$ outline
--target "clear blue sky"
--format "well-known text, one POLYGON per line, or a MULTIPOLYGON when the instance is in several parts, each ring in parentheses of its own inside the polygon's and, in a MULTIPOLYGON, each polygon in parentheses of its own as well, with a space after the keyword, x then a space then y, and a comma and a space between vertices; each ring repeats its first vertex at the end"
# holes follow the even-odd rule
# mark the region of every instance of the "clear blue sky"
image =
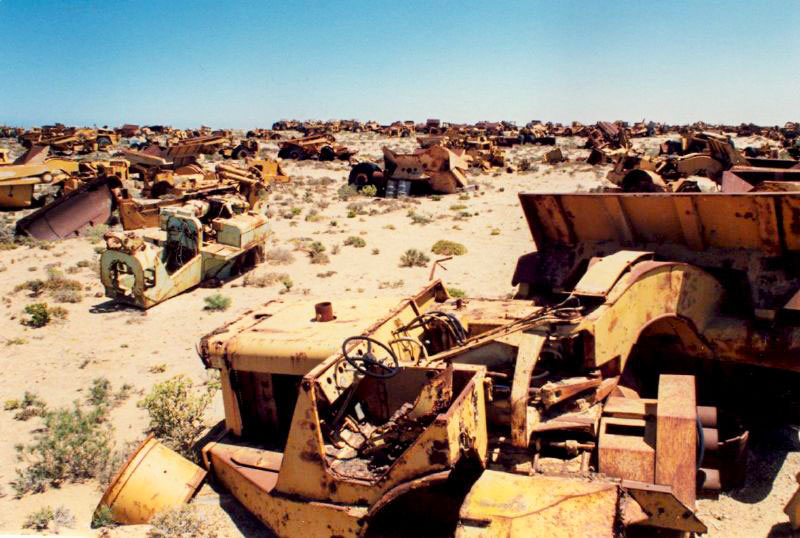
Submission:
POLYGON ((38 124, 59 121, 69 124, 165 123, 177 126, 264 127, 279 119, 359 118, 381 121, 435 117, 457 122, 509 119, 525 122, 534 119, 561 121, 636 120, 780 123, 800 119, 800 0, 646 1, 384 1, 296 1, 124 0, 111 1, 0 0, 0 124, 38 124))

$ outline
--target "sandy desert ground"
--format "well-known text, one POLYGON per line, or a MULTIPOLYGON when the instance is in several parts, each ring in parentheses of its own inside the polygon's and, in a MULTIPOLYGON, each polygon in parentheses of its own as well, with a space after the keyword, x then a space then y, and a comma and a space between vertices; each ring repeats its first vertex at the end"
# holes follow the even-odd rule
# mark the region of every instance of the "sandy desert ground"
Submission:
MULTIPOLYGON (((601 187, 607 169, 580 162, 588 153, 581 139, 558 139, 572 161, 553 166, 538 164, 525 174, 500 172, 472 176, 479 188, 467 194, 396 200, 386 200, 359 196, 345 201, 337 198, 337 190, 347 182, 348 163, 283 162, 293 182, 274 188, 270 196, 273 235, 269 247, 292 250, 293 262, 283 265, 263 264, 254 274, 287 273, 293 284, 289 290, 279 282, 266 287, 245 286, 243 277, 227 283, 219 291, 233 300, 230 308, 223 312, 204 311, 204 298, 217 290, 197 289, 146 311, 115 307, 104 298, 96 267, 102 242, 96 238, 73 239, 47 245, 0 251, 0 353, 2 357, 0 400, 20 398, 26 390, 36 393, 51 408, 71 406, 73 401, 85 401, 92 380, 105 376, 116 390, 129 383, 132 394, 110 413, 117 445, 145 437, 147 414, 136 404, 155 383, 182 373, 203 384, 209 377, 195 351, 195 344, 204 335, 251 308, 276 298, 289 299, 305 297, 323 300, 352 295, 368 297, 409 295, 426 283, 431 268, 400 268, 399 258, 406 249, 416 248, 428 253, 436 240, 449 239, 465 244, 468 252, 445 263, 436 276, 470 296, 503 297, 513 292, 510 281, 518 257, 532 250, 532 241, 517 200, 518 192, 579 191, 601 187), (61 305, 69 311, 67 319, 37 330, 20 324, 24 305, 40 301, 14 289, 28 279, 43 278, 51 265, 84 284, 82 302, 61 305), (312 264, 305 253, 295 249, 305 237, 324 244, 331 263, 323 265, 312 264), (361 249, 343 244, 351 235, 363 238, 367 245, 361 249), (413 224, 409 211, 432 218, 429 224, 413 224)), ((796 432, 789 426, 754 432, 749 477, 745 487, 699 503, 700 516, 709 524, 709 537, 791 535, 783 507, 796 487, 794 476, 800 469, 796 432)), ((21 528, 27 515, 43 505, 66 506, 76 517, 73 527, 60 530, 65 535, 145 536, 147 527, 90 530, 91 515, 102 493, 95 480, 16 498, 10 483, 18 466, 14 445, 31 442, 41 419, 15 420, 13 411, 0 411, 0 533, 31 533, 21 528)), ((206 529, 220 536, 263 535, 267 530, 243 510, 231 496, 205 485, 194 502, 207 521, 206 529)), ((414 148, 413 139, 388 139, 371 134, 342 134, 338 141, 358 148, 360 157, 379 161, 381 144, 405 151, 414 148)), ((525 157, 536 163, 548 148, 527 146, 510 151, 513 162, 525 157)), ((210 426, 222 418, 221 397, 218 392, 207 416, 210 426)), ((0 215, 0 223, 9 227, 21 214, 11 212, 0 215)), ((654 148, 658 139, 637 140, 654 148)))

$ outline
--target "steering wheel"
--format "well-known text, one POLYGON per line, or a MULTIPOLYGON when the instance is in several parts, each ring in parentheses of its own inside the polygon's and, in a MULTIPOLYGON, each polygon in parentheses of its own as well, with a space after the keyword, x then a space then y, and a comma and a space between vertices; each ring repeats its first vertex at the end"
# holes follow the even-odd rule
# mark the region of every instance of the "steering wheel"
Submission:
POLYGON ((367 376, 382 379, 393 377, 400 372, 399 362, 397 357, 390 347, 383 343, 370 337, 364 336, 353 336, 345 339, 342 345, 342 353, 345 360, 359 372, 367 376), (362 341, 367 341, 367 352, 359 351, 357 356, 348 355, 347 349, 349 342, 362 341), (373 344, 383 349, 389 355, 379 360, 373 352, 373 344))

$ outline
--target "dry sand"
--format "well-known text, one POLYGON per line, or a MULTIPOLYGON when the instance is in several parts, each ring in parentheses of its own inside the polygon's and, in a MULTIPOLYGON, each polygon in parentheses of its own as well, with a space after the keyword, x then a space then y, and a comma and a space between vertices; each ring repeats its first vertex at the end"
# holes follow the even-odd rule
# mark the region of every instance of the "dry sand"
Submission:
MULTIPOLYGON (((219 291, 233 300, 227 312, 205 312, 203 299, 216 290, 196 289, 144 312, 116 308, 104 298, 95 266, 101 244, 84 238, 61 241, 48 250, 24 247, 0 252, 0 345, 3 374, 0 378, 0 400, 20 398, 25 390, 37 393, 52 408, 71 405, 73 401, 84 401, 93 378, 107 377, 117 389, 125 382, 134 386, 134 394, 111 413, 117 444, 142 438, 147 426, 146 413, 135 404, 155 384, 182 372, 201 384, 207 375, 193 348, 200 337, 251 308, 278 297, 329 300, 351 295, 371 297, 414 293, 428 280, 430 268, 400 268, 399 258, 406 249, 415 248, 428 252, 435 241, 448 238, 466 245, 468 253, 448 261, 435 275, 472 296, 504 297, 513 292, 510 281, 518 257, 532 250, 532 241, 517 200, 517 192, 578 191, 600 187, 607 169, 575 161, 554 166, 538 164, 529 173, 473 175, 479 189, 466 195, 439 196, 398 201, 358 197, 341 202, 335 193, 347 182, 348 163, 284 162, 293 183, 273 189, 270 202, 273 234, 269 248, 293 249, 303 237, 325 244, 330 264, 314 265, 303 251, 293 251, 294 261, 288 265, 261 265, 254 274, 288 273, 294 285, 283 296, 281 283, 266 288, 244 287, 242 278, 229 282, 219 291), (19 324, 24 305, 39 301, 13 289, 31 278, 43 278, 48 264, 54 264, 82 282, 85 287, 83 302, 63 305, 69 312, 68 319, 37 330, 19 324), (412 224, 408 211, 433 217, 429 224, 412 224), (342 245, 352 235, 366 240, 364 249, 342 245), (89 267, 76 268, 77 262, 90 261, 89 267), (23 339, 21 344, 5 344, 16 338, 23 339), (289 218, 296 207, 300 213, 289 218)), ((700 516, 710 525, 709 537, 790 535, 782 508, 796 486, 794 476, 800 468, 800 458, 789 428, 755 433, 750 478, 744 489, 723 495, 720 500, 699 502, 700 516)), ((15 421, 12 412, 0 411, 0 533, 19 533, 27 514, 44 505, 66 506, 77 518, 73 529, 62 529, 62 534, 95 534, 89 527, 92 512, 101 494, 97 482, 71 484, 15 499, 10 483, 18 465, 13 445, 30 442, 41 420, 15 421)), ((221 536, 262 535, 266 530, 228 495, 204 486, 195 502, 221 536)), ((359 148, 359 157, 380 161, 380 145, 387 144, 404 152, 415 147, 413 139, 388 139, 372 134, 341 134, 338 141, 359 148)), ((558 139, 570 159, 586 158, 581 139, 558 139)), ((513 162, 527 156, 534 164, 548 148, 528 147, 511 150, 513 162)), ((144 536, 147 526, 111 529, 110 536, 144 536)), ((223 417, 219 393, 208 413, 210 425, 223 417)), ((20 215, 6 212, 0 219, 14 219, 20 215)), ((643 141, 654 148, 659 139, 643 141)))

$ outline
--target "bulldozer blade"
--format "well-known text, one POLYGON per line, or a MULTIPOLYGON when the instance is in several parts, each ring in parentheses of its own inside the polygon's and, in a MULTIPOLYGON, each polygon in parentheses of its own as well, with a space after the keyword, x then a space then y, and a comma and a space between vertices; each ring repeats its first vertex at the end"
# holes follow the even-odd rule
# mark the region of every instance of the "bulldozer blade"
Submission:
POLYGON ((57 240, 81 235, 85 228, 98 224, 103 224, 108 222, 114 209, 113 196, 111 190, 116 184, 115 177, 96 179, 65 195, 48 204, 17 222, 16 229, 18 234, 25 234, 40 240, 57 240))

